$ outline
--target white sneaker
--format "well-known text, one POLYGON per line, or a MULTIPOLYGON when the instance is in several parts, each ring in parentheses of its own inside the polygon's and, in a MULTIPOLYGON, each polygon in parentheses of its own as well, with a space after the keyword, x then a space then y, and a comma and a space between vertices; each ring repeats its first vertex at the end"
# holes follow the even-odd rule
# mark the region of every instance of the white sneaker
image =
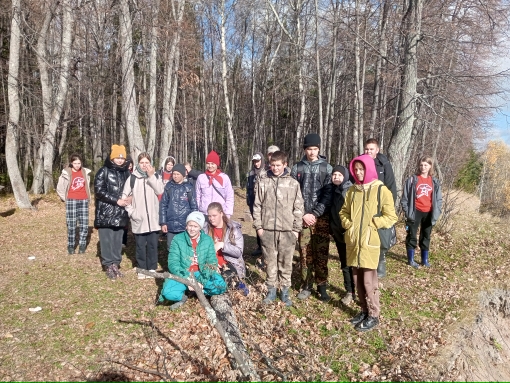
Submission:
POLYGON ((146 277, 146 275, 141 273, 138 273, 138 279, 140 280, 148 278, 152 278, 150 277, 146 277))
MULTIPOLYGON (((153 276, 145 275, 145 278, 148 279, 154 279, 154 278, 153 276)), ((149 270, 149 272, 153 273, 157 271, 154 270, 149 270)))

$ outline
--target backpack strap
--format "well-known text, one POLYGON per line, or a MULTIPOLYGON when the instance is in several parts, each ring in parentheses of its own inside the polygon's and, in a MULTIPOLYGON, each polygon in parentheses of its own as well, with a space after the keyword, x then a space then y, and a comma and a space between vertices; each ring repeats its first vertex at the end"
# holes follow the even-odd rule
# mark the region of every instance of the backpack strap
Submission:
POLYGON ((130 181, 131 193, 132 193, 135 183, 136 180, 136 176, 132 174, 130 176, 130 181))
POLYGON ((383 185, 381 185, 383 184, 379 185, 377 195, 377 201, 378 205, 377 210, 377 216, 380 217, 381 215, 381 206, 380 201, 381 189, 383 185))

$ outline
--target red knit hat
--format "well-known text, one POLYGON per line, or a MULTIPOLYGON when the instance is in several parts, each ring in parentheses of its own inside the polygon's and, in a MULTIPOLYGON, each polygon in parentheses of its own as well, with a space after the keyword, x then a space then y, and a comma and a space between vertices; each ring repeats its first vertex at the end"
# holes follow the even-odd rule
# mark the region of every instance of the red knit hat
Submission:
POLYGON ((218 166, 216 167, 220 167, 220 158, 218 154, 213 150, 207 155, 206 159, 206 163, 209 162, 215 163, 218 166))

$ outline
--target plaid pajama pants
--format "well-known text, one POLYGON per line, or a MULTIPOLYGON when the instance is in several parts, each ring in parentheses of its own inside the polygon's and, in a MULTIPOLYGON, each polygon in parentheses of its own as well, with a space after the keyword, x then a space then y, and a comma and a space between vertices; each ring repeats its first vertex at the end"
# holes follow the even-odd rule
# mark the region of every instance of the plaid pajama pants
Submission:
POLYGON ((87 238, 88 234, 89 212, 89 200, 77 200, 67 199, 66 202, 66 219, 68 231, 68 247, 75 247, 76 229, 77 224, 79 221, 80 230, 79 245, 86 245, 87 238))

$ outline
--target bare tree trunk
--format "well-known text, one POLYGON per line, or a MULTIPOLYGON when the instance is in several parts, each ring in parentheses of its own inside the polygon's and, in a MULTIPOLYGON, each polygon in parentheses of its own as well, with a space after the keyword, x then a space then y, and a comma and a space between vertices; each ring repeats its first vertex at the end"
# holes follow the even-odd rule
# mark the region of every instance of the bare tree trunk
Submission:
POLYGON ((319 134, 322 142, 324 143, 326 138, 324 133, 323 112, 322 85, 321 78, 321 70, 319 49, 319 45, 318 41, 319 37, 319 17, 318 0, 315 0, 315 53, 317 77, 317 86, 318 108, 319 134))
POLYGON ((234 164, 234 182, 235 186, 240 187, 240 174, 239 161, 236 144, 233 132, 233 119, 230 107, 229 90, 227 80, 227 62, 226 39, 226 27, 225 4, 225 0, 220 0, 220 5, 219 9, 220 17, 220 40, 221 50, 222 72, 222 79, 224 102, 227 119, 227 124, 228 140, 234 164))
POLYGON ((147 114, 148 118, 147 145, 147 151, 152 158, 154 158, 154 152, 156 144, 156 105, 157 99, 156 95, 157 75, 157 59, 158 47, 157 43, 158 37, 158 23, 157 23, 159 11, 159 0, 155 0, 152 4, 152 20, 150 58, 150 65, 149 76, 150 80, 149 89, 149 104, 147 114))
POLYGON ((177 97, 178 82, 177 75, 177 71, 179 67, 180 51, 181 28, 180 27, 184 12, 185 0, 182 0, 178 2, 171 0, 172 12, 173 19, 176 23, 173 29, 173 37, 167 54, 165 70, 165 83, 163 91, 162 129, 161 133, 160 152, 159 154, 162 159, 168 155, 172 142, 175 126, 175 109, 177 97))
POLYGON ((120 26, 120 45, 122 61, 122 100, 123 112, 125 119, 125 125, 131 154, 133 159, 137 158, 138 154, 145 151, 145 147, 140 128, 139 121, 137 99, 135 86, 134 65, 134 57, 132 37, 132 25, 129 7, 128 0, 120 0, 120 5, 121 11, 119 20, 120 26))
POLYGON ((31 209, 32 206, 21 175, 17 159, 18 151, 20 107, 18 85, 21 33, 21 0, 12 0, 12 7, 11 34, 10 40, 9 57, 8 92, 9 108, 9 118, 6 135, 5 152, 7 168, 17 206, 24 209, 31 209))
POLYGON ((410 0, 406 14, 404 15, 403 22, 405 31, 403 73, 401 79, 401 83, 399 103, 397 118, 393 130, 388 153, 392 163, 398 192, 400 192, 406 166, 408 162, 410 139, 415 119, 415 115, 417 79, 417 48, 421 32, 421 19, 423 4, 423 0, 410 0))

